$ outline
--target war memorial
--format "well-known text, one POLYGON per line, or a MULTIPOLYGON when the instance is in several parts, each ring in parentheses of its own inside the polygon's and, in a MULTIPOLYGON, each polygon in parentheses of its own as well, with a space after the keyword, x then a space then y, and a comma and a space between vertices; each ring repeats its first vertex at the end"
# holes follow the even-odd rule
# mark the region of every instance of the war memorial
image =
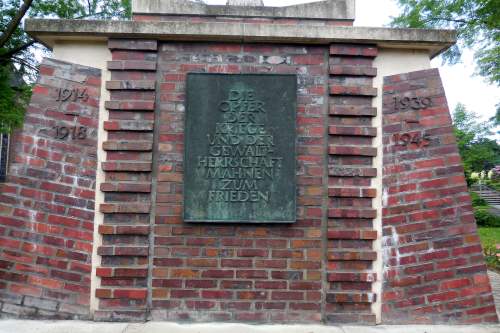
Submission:
POLYGON ((53 58, 43 60, 22 131, 14 138, 6 182, 0 185, 0 318, 69 319, 136 322, 149 320, 182 323, 318 324, 479 324, 499 322, 439 70, 431 68, 430 61, 455 43, 454 31, 358 27, 354 24, 355 0, 329 0, 284 7, 264 7, 260 1, 228 1, 228 5, 211 5, 185 0, 134 0, 132 21, 27 20, 25 27, 31 36, 53 50, 53 58))

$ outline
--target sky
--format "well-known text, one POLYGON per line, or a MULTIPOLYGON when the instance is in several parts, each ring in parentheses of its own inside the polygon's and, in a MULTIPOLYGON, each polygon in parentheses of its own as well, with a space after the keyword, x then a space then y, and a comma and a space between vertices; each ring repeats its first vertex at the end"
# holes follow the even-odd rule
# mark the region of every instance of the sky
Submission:
MULTIPOLYGON (((483 78, 474 75, 475 67, 473 61, 473 51, 464 53, 461 63, 452 66, 442 65, 442 60, 438 57, 432 61, 432 66, 440 69, 450 108, 452 111, 458 102, 462 103, 466 105, 467 109, 472 111, 479 115, 483 120, 487 120, 495 115, 496 111, 495 105, 500 102, 500 88, 485 83, 483 78)), ((356 0, 356 26, 371 26, 376 27, 387 26, 391 19, 391 16, 397 16, 399 12, 396 0, 356 0)), ((283 6, 301 3, 314 2, 319 0, 264 0, 265 6, 283 6)), ((226 4, 226 0, 204 0, 209 4, 226 4)))

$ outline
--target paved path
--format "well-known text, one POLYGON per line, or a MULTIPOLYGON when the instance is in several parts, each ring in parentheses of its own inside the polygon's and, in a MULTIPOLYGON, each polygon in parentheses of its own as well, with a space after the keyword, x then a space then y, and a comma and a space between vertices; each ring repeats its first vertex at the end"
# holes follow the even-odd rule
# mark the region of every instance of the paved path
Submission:
POLYGON ((493 293, 495 300, 495 301, 497 312, 500 318, 500 274, 493 271, 488 271, 488 274, 490 278, 491 286, 492 284, 493 293))
POLYGON ((143 324, 109 323, 99 323, 75 321, 62 321, 56 322, 8 320, 0 322, 0 333, 500 333, 500 325, 449 326, 445 325, 421 326, 406 325, 402 326, 378 326, 374 327, 344 326, 329 326, 297 325, 293 326, 279 325, 270 326, 266 325, 259 326, 238 324, 214 324, 182 325, 170 323, 151 322, 143 324))

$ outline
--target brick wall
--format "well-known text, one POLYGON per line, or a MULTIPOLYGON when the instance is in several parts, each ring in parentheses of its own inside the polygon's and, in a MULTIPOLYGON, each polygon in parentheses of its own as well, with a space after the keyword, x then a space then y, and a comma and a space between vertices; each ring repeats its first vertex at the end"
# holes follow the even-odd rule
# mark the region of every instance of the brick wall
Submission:
POLYGON ((325 152, 326 134, 328 48, 323 47, 293 46, 187 43, 166 43, 159 46, 159 128, 156 206, 156 217, 154 227, 154 253, 152 279, 152 313, 154 319, 180 321, 220 321, 284 323, 299 322, 321 322, 324 298, 323 285, 325 281, 325 241, 326 191, 325 152), (182 221, 185 81, 187 72, 229 73, 263 73, 298 74, 297 141, 297 189, 298 221, 292 225, 209 225, 187 224, 182 221))
POLYGON ((383 218, 384 248, 384 267, 383 322, 388 323, 475 323, 498 322, 472 208, 454 135, 450 115, 438 70, 429 70, 386 77, 384 83, 383 135, 384 149, 384 214, 383 218))
POLYGON ((40 66, 40 77, 33 90, 33 95, 27 112, 23 131, 16 136, 7 183, 0 184, 0 317, 19 317, 60 319, 89 318, 89 298, 94 209, 98 109, 101 79, 101 70, 47 59, 40 66), (63 139, 64 130, 59 130, 60 139, 56 138, 55 126, 69 128, 87 127, 87 135, 84 140, 82 132, 70 133, 63 139), (78 89, 78 94, 73 93, 66 102, 58 101, 69 96, 71 89, 78 89), (60 94, 59 88, 68 89, 60 94))

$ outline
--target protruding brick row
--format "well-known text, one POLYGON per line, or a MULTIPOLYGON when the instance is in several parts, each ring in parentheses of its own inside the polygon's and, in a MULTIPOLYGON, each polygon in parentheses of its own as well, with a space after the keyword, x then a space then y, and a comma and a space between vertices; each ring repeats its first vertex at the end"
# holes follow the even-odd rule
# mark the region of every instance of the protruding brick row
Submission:
POLYGON ((153 147, 153 143, 150 141, 114 141, 110 140, 103 143, 102 147, 106 151, 151 151, 153 147))
POLYGON ((114 80, 106 82, 106 89, 111 90, 155 90, 156 81, 144 80, 114 80))
POLYGON ((376 189, 356 188, 329 188, 328 193, 330 197, 342 197, 363 198, 375 198, 377 193, 376 189))
POLYGON ((377 239, 378 235, 377 231, 373 230, 329 230, 328 233, 328 239, 340 239, 363 240, 373 240, 377 239))
POLYGON ((329 303, 375 303, 378 296, 374 293, 328 293, 326 296, 326 301, 329 303))
POLYGON ((330 166, 332 165, 329 166, 329 176, 336 177, 366 177, 370 178, 378 176, 377 175, 377 170, 376 168, 344 167, 330 166))
POLYGON ((148 256, 149 252, 149 246, 100 246, 97 251, 98 255, 105 256, 148 256))
POLYGON ((115 161, 110 162, 102 162, 102 170, 110 172, 150 172, 152 169, 152 162, 147 162, 115 161))
POLYGON ((103 213, 128 213, 147 214, 150 212, 151 204, 147 203, 139 203, 125 202, 123 203, 108 203, 100 205, 100 211, 103 213))
POLYGON ((106 192, 131 192, 146 193, 150 193, 152 187, 151 182, 144 183, 138 182, 120 182, 116 183, 102 183, 100 187, 101 191, 106 192))
POLYGON ((326 279, 330 282, 373 282, 377 280, 377 274, 375 273, 355 273, 342 272, 338 273, 329 273, 326 279))
POLYGON ((330 105, 329 110, 329 114, 332 116, 356 117, 377 117, 377 109, 369 106, 362 106, 352 105, 348 106, 334 105, 330 105))
POLYGON ((153 131, 154 127, 154 122, 150 121, 105 121, 104 124, 104 129, 107 131, 140 131, 138 132, 145 131, 153 131))
POLYGON ((134 71, 156 71, 156 65, 157 67, 156 61, 131 60, 122 61, 118 61, 108 61, 107 66, 108 70, 134 71))
POLYGON ((371 45, 347 44, 334 44, 330 46, 330 55, 338 56, 365 57, 375 58, 378 54, 378 50, 377 46, 371 45))
POLYGON ((331 85, 330 88, 330 94, 332 95, 336 95, 359 96, 366 96, 373 97, 377 96, 378 93, 377 88, 360 86, 347 86, 331 85))
POLYGON ((329 148, 329 154, 332 155, 341 155, 360 156, 364 156, 373 157, 377 156, 377 148, 368 147, 348 146, 336 146, 330 145, 329 148))
POLYGON ((350 251, 343 251, 341 252, 329 252, 328 255, 328 260, 335 261, 373 261, 377 260, 377 252, 373 251, 362 252, 350 251))
POLYGON ((110 39, 108 42, 108 48, 111 50, 119 50, 142 51, 157 51, 158 47, 158 42, 155 40, 149 40, 127 39, 110 39))
POLYGON ((103 235, 148 235, 150 231, 150 225, 100 225, 98 229, 99 233, 103 235))
POLYGON ((372 66, 374 57, 378 54, 377 47, 370 45, 333 44, 330 48, 329 83, 330 102, 329 107, 330 122, 328 127, 329 137, 328 153, 330 162, 328 172, 330 179, 328 193, 329 199, 327 240, 331 247, 328 252, 327 257, 329 261, 328 266, 331 270, 326 276, 331 290, 326 297, 326 318, 329 323, 356 323, 375 324, 375 316, 372 312, 370 304, 376 300, 376 295, 372 293, 360 293, 359 289, 370 291, 370 286, 377 278, 376 274, 371 272, 372 264, 377 258, 377 253, 371 246, 380 234, 370 226, 378 215, 371 202, 377 195, 377 191, 371 187, 370 179, 378 175, 377 169, 370 164, 379 152, 373 145, 373 138, 378 135, 378 130, 371 123, 378 113, 377 109, 373 106, 373 97, 377 96, 378 90, 373 87, 373 79, 377 74, 377 69, 372 66), (353 231, 353 224, 361 226, 353 231))
POLYGON ((371 127, 361 127, 341 126, 329 126, 329 134, 331 135, 344 136, 360 136, 373 137, 377 136, 377 128, 371 127))
POLYGON ((121 298, 132 299, 146 299, 148 291, 147 289, 108 289, 100 288, 96 290, 96 296, 102 299, 108 299, 112 298, 117 299, 121 298))
POLYGON ((362 66, 347 66, 334 65, 330 66, 329 71, 330 75, 337 76, 358 76, 375 77, 377 74, 377 69, 372 67, 362 66))
POLYGON ((155 110, 155 101, 131 100, 127 101, 119 100, 121 101, 115 100, 111 101, 105 101, 105 108, 109 110, 118 111, 138 111, 151 112, 155 110))
POLYGON ((98 267, 96 270, 96 275, 100 277, 109 278, 125 278, 123 277, 132 278, 143 278, 148 276, 148 267, 139 268, 135 267, 123 267, 119 268, 103 267, 98 267))

